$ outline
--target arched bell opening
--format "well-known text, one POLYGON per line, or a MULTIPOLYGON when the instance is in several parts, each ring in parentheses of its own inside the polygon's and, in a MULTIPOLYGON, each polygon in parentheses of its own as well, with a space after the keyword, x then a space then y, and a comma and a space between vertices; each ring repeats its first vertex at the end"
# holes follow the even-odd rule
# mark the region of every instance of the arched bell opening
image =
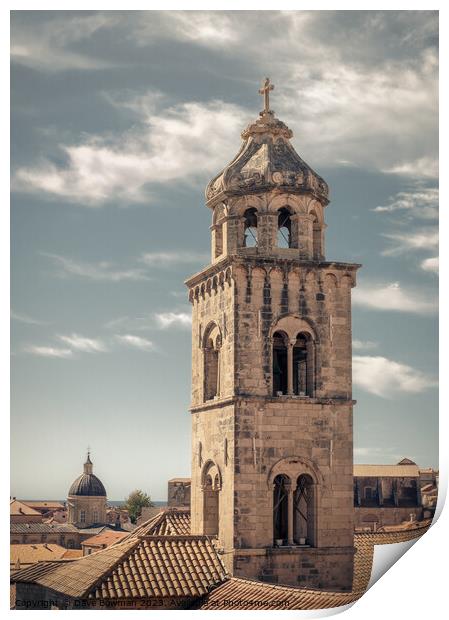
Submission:
POLYGON ((293 346, 293 394, 300 396, 313 396, 314 392, 314 346, 310 334, 302 332, 298 334, 295 342, 293 346))
POLYGON ((293 500, 294 511, 293 512, 293 534, 294 542, 299 545, 307 545, 314 546, 315 542, 315 523, 316 519, 315 508, 315 488, 313 480, 309 474, 301 474, 298 478, 293 500))
POLYGON ((288 348, 288 337, 283 331, 276 331, 273 336, 273 360, 272 364, 273 388, 273 396, 283 395, 288 393, 288 356, 287 352, 288 348))
POLYGON ((277 243, 277 248, 292 248, 292 227, 291 216, 290 211, 284 207, 278 210, 278 220, 277 243))
POLYGON ((288 540, 288 523, 289 517, 288 500, 288 496, 290 485, 290 479, 285 474, 279 474, 274 478, 273 485, 273 544, 276 546, 287 544, 288 540))
POLYGON ((258 247, 258 219, 257 210, 254 208, 250 208, 245 211, 244 216, 244 230, 243 247, 258 247))

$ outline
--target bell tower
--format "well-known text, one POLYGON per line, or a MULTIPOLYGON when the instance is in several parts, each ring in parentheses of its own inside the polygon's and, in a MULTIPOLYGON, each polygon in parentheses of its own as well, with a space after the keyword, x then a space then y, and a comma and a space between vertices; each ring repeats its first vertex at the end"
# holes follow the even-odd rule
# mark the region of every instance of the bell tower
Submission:
POLYGON ((269 108, 269 95, 273 87, 267 77, 260 92, 264 98, 264 111, 242 133, 243 143, 235 159, 206 186, 206 204, 212 213, 212 248, 210 265, 187 280, 192 308, 192 471, 191 504, 192 533, 217 536, 230 574, 276 583, 330 589, 351 590, 353 563, 353 463, 351 329, 351 292, 359 265, 325 260, 324 212, 328 202, 328 187, 324 180, 298 156, 291 143, 292 132, 269 108))

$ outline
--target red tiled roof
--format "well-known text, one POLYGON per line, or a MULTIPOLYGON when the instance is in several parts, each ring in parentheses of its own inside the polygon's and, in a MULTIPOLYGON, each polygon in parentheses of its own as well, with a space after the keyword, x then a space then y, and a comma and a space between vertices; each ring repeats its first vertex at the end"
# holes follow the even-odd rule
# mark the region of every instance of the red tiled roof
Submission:
POLYGON ((190 509, 185 509, 169 508, 157 514, 150 519, 133 530, 128 536, 128 538, 145 535, 173 536, 185 536, 190 535, 190 509))
POLYGON ((128 532, 115 531, 111 530, 107 530, 84 540, 81 544, 83 546, 97 546, 104 545, 108 546, 121 541, 128 536, 128 532))

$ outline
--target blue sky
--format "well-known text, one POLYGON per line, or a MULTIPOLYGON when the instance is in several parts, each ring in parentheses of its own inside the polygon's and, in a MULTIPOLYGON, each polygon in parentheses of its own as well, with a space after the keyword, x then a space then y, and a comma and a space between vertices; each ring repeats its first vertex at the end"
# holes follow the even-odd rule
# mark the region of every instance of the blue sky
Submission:
POLYGON ((166 480, 190 472, 190 310, 183 281, 209 262, 210 214, 204 205, 204 185, 238 152, 241 130, 256 117, 262 105, 257 92, 262 78, 268 74, 275 86, 271 101, 276 114, 293 129, 295 150, 331 185, 331 203, 327 209, 326 258, 363 263, 353 297, 355 461, 392 463, 407 455, 423 466, 438 466, 437 369, 437 226, 438 210, 437 13, 424 11, 254 12, 39 12, 12 12, 11 110, 12 114, 12 196, 11 211, 12 343, 11 494, 25 498, 64 498, 73 479, 80 473, 87 445, 91 446, 95 472, 102 478, 111 499, 120 499, 138 487, 157 499, 166 498, 166 480))

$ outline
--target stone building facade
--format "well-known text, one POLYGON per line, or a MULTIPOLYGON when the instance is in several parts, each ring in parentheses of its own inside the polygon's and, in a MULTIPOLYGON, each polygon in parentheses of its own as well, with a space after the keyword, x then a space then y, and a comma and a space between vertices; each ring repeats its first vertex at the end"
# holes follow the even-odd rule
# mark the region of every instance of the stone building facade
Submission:
POLYGON ((84 464, 84 472, 74 481, 69 490, 67 501, 68 513, 67 523, 72 524, 80 528, 86 528, 94 525, 107 524, 107 499, 105 487, 98 477, 93 474, 93 464, 88 453, 86 462, 84 464))
POLYGON ((191 482, 191 478, 175 478, 168 481, 168 496, 167 503, 168 507, 190 508, 191 482))
POLYGON ((351 333, 351 293, 358 265, 324 260, 324 211, 329 201, 327 184, 297 154, 289 141, 293 134, 266 105, 259 119, 242 132, 243 144, 237 156, 206 188, 206 202, 212 213, 212 263, 186 282, 192 307, 192 468, 191 513, 193 534, 218 535, 227 568, 231 574, 275 583, 347 590, 351 589, 353 569, 353 459, 351 333))

